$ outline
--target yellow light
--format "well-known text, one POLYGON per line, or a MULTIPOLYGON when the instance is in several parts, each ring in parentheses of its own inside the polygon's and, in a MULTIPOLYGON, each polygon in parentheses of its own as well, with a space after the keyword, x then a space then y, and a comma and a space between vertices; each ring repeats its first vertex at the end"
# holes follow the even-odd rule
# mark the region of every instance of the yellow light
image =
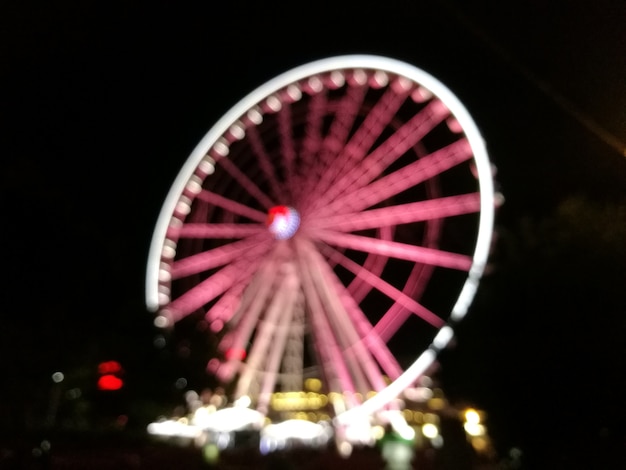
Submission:
POLYGON ((441 398, 431 398, 428 402, 428 407, 434 410, 440 410, 444 408, 445 406, 445 401, 441 398))
POLYGON ((478 423, 475 423, 467 422, 464 424, 464 428, 467 433, 468 434, 472 436, 481 436, 485 434, 485 430, 484 426, 478 423))
POLYGON ((342 399, 341 394, 340 394, 336 392, 330 392, 328 396, 330 403, 333 404, 337 401, 341 401, 342 399))
POLYGON ((310 378, 306 379, 304 384, 306 389, 307 389, 314 392, 318 392, 321 390, 322 384, 321 380, 320 380, 316 378, 310 378))
POLYGON ((313 409, 319 409, 321 406, 322 408, 322 401, 320 397, 309 398, 309 407, 313 409))
POLYGON ((466 410, 464 415, 465 417, 465 421, 470 424, 477 424, 481 421, 479 413, 475 410, 470 408, 466 410))
POLYGON ((487 450, 488 450, 489 444, 487 440, 483 437, 475 437, 471 440, 471 444, 476 451, 479 452, 483 452, 487 450))
POLYGON ((422 426, 422 434, 426 437, 430 439, 433 439, 439 435, 439 431, 437 426, 431 423, 427 423, 422 426))

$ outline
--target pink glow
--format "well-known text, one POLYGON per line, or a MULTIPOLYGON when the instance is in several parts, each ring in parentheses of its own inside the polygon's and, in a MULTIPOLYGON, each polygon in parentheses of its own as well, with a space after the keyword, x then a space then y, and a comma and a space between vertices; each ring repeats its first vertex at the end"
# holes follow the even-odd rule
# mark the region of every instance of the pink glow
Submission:
POLYGON ((459 270, 469 271, 472 261, 470 256, 448 252, 430 248, 410 245, 393 241, 381 240, 357 235, 334 232, 327 230, 309 230, 309 234, 322 240, 332 245, 385 256, 459 270))
POLYGON ((477 212, 480 208, 480 195, 476 193, 440 198, 375 209, 368 211, 337 215, 315 220, 315 226, 311 223, 308 228, 327 228, 337 231, 354 231, 430 220, 477 212))
MULTIPOLYGON (((300 286, 300 278, 296 275, 294 263, 288 263, 282 267, 286 272, 282 284, 277 288, 284 292, 284 300, 279 303, 280 294, 275 294, 274 301, 269 307, 266 317, 260 326, 259 334, 267 336, 268 340, 267 346, 268 352, 260 352, 256 368, 263 364, 264 373, 261 380, 261 388, 257 408, 267 414, 271 394, 275 389, 278 374, 285 350, 287 339, 292 323, 300 286)), ((249 364, 250 369, 255 368, 255 364, 249 364)))
POLYGON ((243 238, 251 235, 255 235, 264 231, 264 227, 259 224, 220 223, 187 223, 180 227, 175 227, 169 226, 167 234, 168 238, 172 239, 183 238, 210 238, 214 239, 227 238, 243 238))
POLYGON ((326 247, 323 251, 328 254, 330 260, 336 261, 357 276, 365 280, 371 286, 389 297, 397 304, 402 307, 415 314, 431 325, 438 328, 442 327, 446 323, 442 319, 421 305, 413 299, 381 278, 373 274, 357 263, 351 260, 336 250, 326 247))
MULTIPOLYGON (((220 158, 217 162, 230 174, 232 178, 238 182, 244 190, 254 197, 266 208, 268 208, 275 204, 270 197, 260 190, 258 186, 251 180, 228 158, 220 158)), ((250 128, 248 132, 252 140, 254 132, 250 128)), ((259 162, 264 162, 265 160, 259 155, 259 162)), ((275 188, 278 186, 272 186, 275 188)))
POLYGON ((266 213, 249 207, 245 205, 224 197, 205 189, 204 189, 197 195, 198 199, 208 203, 222 208, 235 214, 243 216, 261 223, 264 223, 266 219, 266 213))
POLYGON ((327 174, 336 163, 338 155, 344 147, 364 100, 367 89, 365 86, 354 86, 348 88, 338 105, 328 134, 324 140, 318 161, 307 161, 302 173, 306 175, 303 194, 305 198, 303 206, 307 206, 310 196, 319 194, 326 189, 319 186, 329 178, 327 174))
POLYGON ((296 159, 296 152, 291 123, 292 118, 291 107, 289 104, 284 104, 281 110, 278 114, 278 128, 281 139, 280 141, 282 161, 285 171, 285 180, 290 194, 292 198, 297 191, 297 189, 294 185, 295 174, 294 171, 294 163, 296 159))
MULTIPOLYGON (((287 282, 287 288, 296 282, 292 279, 286 281, 285 277, 281 275, 281 265, 288 254, 288 249, 282 244, 274 247, 273 251, 267 256, 262 264, 255 270, 255 274, 249 283, 237 307, 237 311, 229 314, 230 331, 221 341, 218 347, 224 351, 231 348, 242 349, 248 344, 253 333, 258 326, 270 321, 277 325, 277 320, 268 318, 267 302, 283 302, 289 298, 280 286, 280 282, 287 282)), ((221 380, 230 381, 240 368, 239 361, 231 358, 223 367, 220 373, 221 380)), ((294 295, 298 289, 294 288, 288 296, 294 295)), ((254 357, 251 350, 249 362, 254 357)), ((247 381, 252 380, 252 376, 248 376, 247 381)))
MULTIPOLYGON (((315 194, 323 199, 323 195, 336 183, 341 180, 343 175, 350 172, 359 167, 363 158, 373 145, 376 140, 395 115, 397 111, 406 98, 408 92, 397 93, 390 87, 366 116, 364 121, 344 147, 340 156, 336 159, 337 163, 330 168, 320 179, 320 183, 315 194)), ((312 206, 315 207, 315 201, 312 206)))
POLYGON ((274 200, 265 205, 265 208, 268 209, 272 206, 283 202, 284 195, 280 194, 279 188, 281 187, 276 175, 269 155, 268 155, 256 126, 251 126, 247 132, 248 139, 252 149, 257 157, 258 164, 270 184, 274 200))
POLYGON ((307 115, 307 121, 305 131, 305 135, 302 146, 302 160, 309 162, 313 162, 317 153, 320 148, 322 140, 322 122, 326 112, 327 106, 327 96, 325 90, 316 94, 311 98, 307 115))
POLYGON ((286 338, 287 329, 290 324, 299 283, 293 272, 293 268, 287 263, 282 266, 282 270, 288 270, 277 285, 271 297, 269 305, 258 323, 257 333, 241 375, 238 381, 235 393, 235 399, 247 394, 254 376, 261 370, 266 374, 263 378, 263 388, 274 388, 276 377, 286 338), (266 363, 269 357, 270 362, 266 363), (278 330, 280 334, 276 336, 278 330))
POLYGON ((339 198, 322 208, 324 212, 317 214, 321 217, 325 214, 333 215, 344 212, 361 210, 374 205, 436 176, 449 169, 471 158, 472 152, 467 140, 462 139, 452 144, 423 157, 412 163, 363 187, 357 188, 350 194, 339 198))
POLYGON ((262 313, 265 303, 268 301, 276 275, 275 268, 275 263, 271 255, 266 264, 259 269, 255 277, 250 284, 241 303, 238 307, 238 311, 232 315, 229 320, 232 324, 231 330, 228 340, 228 347, 244 348, 246 344, 249 340, 255 327, 262 313))
POLYGON ((373 329, 363 313, 347 292, 332 270, 312 244, 302 241, 301 245, 307 260, 311 265, 314 276, 313 279, 325 307, 332 314, 329 318, 333 326, 344 338, 344 354, 351 351, 347 359, 356 361, 358 368, 362 369, 374 390, 381 390, 385 385, 381 371, 371 355, 370 351, 375 355, 387 373, 394 375, 399 374, 400 370, 397 363, 384 344, 371 334, 373 329), (365 342, 370 347, 368 352, 361 338, 366 338, 365 342))
POLYGON ((244 239, 193 255, 176 261, 172 264, 171 271, 172 279, 176 279, 206 271, 213 268, 227 264, 239 258, 253 248, 257 247, 261 242, 266 248, 270 246, 268 237, 260 237, 256 236, 244 239))
POLYGON ((349 161, 358 161, 359 165, 354 164, 344 172, 338 172, 341 176, 329 190, 321 195, 314 207, 322 207, 335 199, 349 189, 353 190, 364 186, 378 176, 392 163, 418 142, 450 113, 440 101, 433 101, 420 112, 403 125, 390 137, 370 154, 363 158, 358 151, 349 144, 347 148, 350 153, 346 156, 349 161))
MULTIPOLYGON (((322 144, 322 125, 325 114, 327 110, 327 100, 326 89, 325 91, 315 94, 311 99, 309 105, 309 111, 306 118, 305 134, 300 151, 300 162, 297 181, 296 179, 294 186, 295 192, 294 198, 300 199, 304 193, 305 198, 307 193, 302 191, 305 189, 309 190, 308 185, 319 164, 318 157, 319 153, 323 151, 322 144)), ((300 208, 305 207, 307 203, 303 203, 300 208)))
POLYGON ((173 300, 166 308, 168 316, 174 321, 178 321, 184 317, 200 308, 223 293, 235 283, 241 276, 254 271, 260 261, 262 253, 267 250, 267 244, 260 244, 248 251, 246 255, 229 264, 208 278, 196 285, 179 297, 173 300))
POLYGON ((241 296, 251 277, 251 276, 244 277, 230 287, 215 303, 206 313, 205 317, 209 322, 220 320, 225 322, 230 321, 232 316, 240 304, 241 300, 241 296))
MULTIPOLYGON (((405 308, 398 303, 394 303, 374 327, 384 341, 388 341, 404 323, 413 312, 405 308)), ((419 299, 423 293, 434 270, 434 266, 422 264, 415 264, 412 269, 406 281, 403 293, 408 293, 412 298, 419 299)), ((437 220, 435 223, 429 224, 423 246, 432 246, 438 236, 440 223, 437 220)))
POLYGON ((354 392, 355 388, 351 375, 344 361, 344 357, 328 319, 321 299, 317 290, 308 264, 305 255, 301 240, 296 238, 296 249, 298 253, 299 269, 302 282, 302 286, 310 312, 310 320, 313 326, 313 333, 316 346, 316 353, 320 358, 320 363, 328 378, 330 390, 354 392))
MULTIPOLYGON (((380 276, 389 258, 373 254, 369 254, 363 263, 362 268, 375 276, 380 276)), ((360 303, 371 289, 371 287, 368 283, 363 281, 362 277, 356 276, 347 288, 349 293, 357 303, 360 303)), ((383 227, 378 230, 378 238, 385 240, 389 240, 393 239, 394 227, 383 227)), ((335 262, 332 259, 328 259, 331 265, 335 262)))

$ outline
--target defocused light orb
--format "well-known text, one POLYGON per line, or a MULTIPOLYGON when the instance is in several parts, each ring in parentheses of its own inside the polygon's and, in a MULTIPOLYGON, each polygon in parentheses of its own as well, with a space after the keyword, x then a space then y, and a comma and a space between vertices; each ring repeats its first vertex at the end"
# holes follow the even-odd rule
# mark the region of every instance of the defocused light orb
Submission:
POLYGON ((64 374, 61 372, 56 372, 52 374, 52 379, 55 383, 59 383, 63 381, 64 379, 64 374))
POLYGON ((473 409, 469 409, 465 411, 465 421, 468 423, 472 424, 476 424, 480 423, 480 416, 476 410, 473 409))
POLYGON ((439 435, 439 431, 437 426, 431 423, 427 423, 422 426, 422 432, 424 436, 430 439, 433 439, 439 435))

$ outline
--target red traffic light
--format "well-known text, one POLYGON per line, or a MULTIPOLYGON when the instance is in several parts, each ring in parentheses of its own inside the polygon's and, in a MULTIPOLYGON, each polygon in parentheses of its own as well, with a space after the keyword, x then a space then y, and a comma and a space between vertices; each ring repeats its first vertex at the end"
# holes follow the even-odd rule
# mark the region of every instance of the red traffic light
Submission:
POLYGON ((100 376, 98 379, 97 386, 99 390, 108 391, 120 390, 123 387, 124 383, 120 376, 123 372, 121 364, 114 360, 99 362, 98 369, 98 373, 100 376))
POLYGON ((98 373, 102 375, 107 374, 115 374, 121 372, 122 370, 121 364, 119 362, 112 360, 108 361, 102 362, 98 365, 98 373))
POLYGON ((99 390, 109 391, 120 390, 123 386, 123 380, 116 376, 111 374, 105 374, 98 379, 98 383, 97 385, 99 390))

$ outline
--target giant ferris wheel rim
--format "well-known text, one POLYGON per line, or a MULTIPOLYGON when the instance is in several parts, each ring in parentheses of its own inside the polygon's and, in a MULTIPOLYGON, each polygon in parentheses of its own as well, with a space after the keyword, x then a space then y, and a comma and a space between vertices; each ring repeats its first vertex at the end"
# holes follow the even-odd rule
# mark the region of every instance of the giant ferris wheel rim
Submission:
MULTIPOLYGON (((227 130, 229 126, 251 108, 268 96, 290 84, 316 74, 345 69, 369 69, 385 71, 406 77, 429 90, 448 107, 464 130, 473 152, 480 187, 481 209, 476 249, 474 253, 470 277, 481 276, 487 260, 494 218, 493 203, 493 184, 491 178, 491 166, 483 139, 478 128, 467 109, 450 89, 432 75, 413 65, 400 60, 380 55, 354 54, 329 57, 310 62, 288 70, 261 85, 246 95, 219 119, 209 130, 191 152, 171 186, 157 219, 148 253, 145 288, 146 307, 155 313, 159 309, 158 276, 162 247, 173 210, 188 181, 203 158, 211 147, 227 130)), ((462 318, 465 313, 458 308, 457 319, 462 318)), ((462 292, 473 290, 467 283, 462 292)))
POLYGON ((454 335, 454 325, 466 315, 477 289, 489 256, 495 214, 495 203, 491 164, 481 133, 467 109, 450 89, 432 75, 409 63, 383 56, 358 54, 331 57, 310 62, 287 71, 266 82, 246 95, 217 121, 194 148, 176 177, 164 202, 154 230, 148 257, 146 277, 146 304, 150 311, 159 311, 158 273, 167 230, 176 204, 197 167, 210 149, 235 121, 266 98, 291 84, 318 74, 349 69, 379 70, 407 78, 428 90, 447 107, 459 124, 471 148, 479 186, 480 204, 478 231, 470 269, 454 305, 448 321, 437 333, 431 343, 399 377, 382 390, 356 407, 335 416, 336 424, 347 424, 365 414, 371 414, 381 409, 414 383, 434 362, 439 351, 447 346, 454 335))

